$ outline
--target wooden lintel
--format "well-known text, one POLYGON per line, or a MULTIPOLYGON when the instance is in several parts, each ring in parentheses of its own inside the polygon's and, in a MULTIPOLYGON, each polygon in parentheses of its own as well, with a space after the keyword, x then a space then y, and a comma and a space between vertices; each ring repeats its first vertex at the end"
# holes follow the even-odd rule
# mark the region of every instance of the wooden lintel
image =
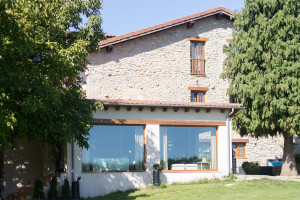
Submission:
POLYGON ((187 29, 189 29, 193 27, 194 25, 194 21, 189 21, 191 22, 187 22, 186 27, 187 25, 187 29))
POLYGON ((184 110, 186 112, 188 112, 190 108, 189 107, 185 107, 184 110))
POLYGON ((131 111, 132 107, 133 106, 127 106, 127 111, 131 111))
POLYGON ((105 105, 104 106, 104 110, 108 110, 109 106, 105 105))
POLYGON ((168 107, 163 107, 163 112, 166 112, 168 109, 168 107))
POLYGON ((156 107, 151 107, 151 112, 154 112, 156 109, 156 107))
POLYGON ((195 112, 197 113, 200 112, 200 108, 195 108, 195 112))
POLYGON ((108 53, 112 51, 113 50, 113 46, 111 45, 106 47, 106 52, 108 53))
POLYGON ((209 41, 209 38, 201 37, 189 37, 188 40, 198 42, 204 42, 209 41))
POLYGON ((220 113, 224 113, 225 111, 225 109, 223 108, 219 110, 222 112, 220 113))
POLYGON ((206 108, 206 112, 209 113, 211 110, 211 108, 206 108))
POLYGON ((140 125, 151 124, 170 125, 180 125, 185 126, 183 125, 190 126, 225 126, 227 122, 223 121, 197 121, 191 120, 193 121, 183 120, 144 120, 124 119, 96 119, 93 124, 96 125, 101 125, 128 124, 133 124, 140 125))
POLYGON ((239 139, 232 139, 232 143, 248 143, 249 141, 249 139, 245 139, 241 138, 239 139))
POLYGON ((179 109, 179 107, 174 107, 174 112, 177 112, 179 109))
POLYGON ((210 90, 209 89, 208 87, 198 87, 190 86, 189 85, 188 90, 202 91, 204 92, 205 90, 205 92, 210 90))
POLYGON ((116 111, 119 111, 120 110, 120 106, 116 106, 116 111))
POLYGON ((139 109, 137 110, 142 111, 143 109, 143 107, 141 106, 137 108, 139 109))

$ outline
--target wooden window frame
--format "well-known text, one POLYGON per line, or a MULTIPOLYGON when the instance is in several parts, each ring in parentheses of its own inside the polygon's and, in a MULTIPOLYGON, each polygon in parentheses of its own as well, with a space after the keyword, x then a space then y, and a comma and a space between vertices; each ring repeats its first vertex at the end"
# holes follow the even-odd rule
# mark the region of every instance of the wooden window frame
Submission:
POLYGON ((99 173, 116 172, 121 172, 119 173, 126 172, 146 172, 146 137, 145 132, 146 124, 130 124, 132 123, 126 124, 105 124, 93 123, 93 125, 98 125, 105 126, 109 125, 120 126, 143 126, 143 141, 144 149, 144 170, 119 170, 121 171, 116 170, 112 170, 106 171, 100 170, 82 171, 82 173, 99 173))
POLYGON ((191 90, 191 97, 191 102, 200 102, 199 100, 198 93, 203 93, 203 101, 201 102, 205 102, 206 94, 206 92, 210 89, 207 87, 193 87, 191 86, 187 88, 190 90, 191 90), (196 101, 192 101, 193 100, 192 98, 192 94, 193 92, 195 97, 195 93, 197 97, 196 98, 197 100, 196 101))
POLYGON ((191 44, 194 43, 195 45, 194 54, 195 52, 195 58, 192 58, 192 51, 190 51, 191 70, 191 75, 206 75, 205 70, 205 61, 206 63, 205 56, 205 42, 209 40, 208 38, 204 38, 202 37, 198 38, 194 37, 190 37, 189 39, 191 44), (199 53, 198 47, 199 49, 199 43, 203 44, 202 45, 202 58, 199 58, 198 51, 199 53), (198 68, 199 64, 201 66, 198 68))
POLYGON ((246 148, 246 143, 244 142, 234 142, 233 144, 237 145, 236 146, 236 153, 235 157, 238 158, 246 157, 246 150, 245 146, 246 148), (243 146, 243 150, 244 154, 242 155, 239 154, 239 150, 240 150, 239 144, 242 144, 243 146))
MULTIPOLYGON (((218 167, 218 127, 221 126, 225 126, 227 122, 221 121, 198 121, 176 120, 146 120, 124 119, 95 119, 93 125, 142 125, 146 126, 146 124, 157 124, 161 126, 170 126, 203 127, 215 127, 216 131, 216 169, 214 170, 162 170, 162 172, 171 173, 189 173, 193 172, 197 173, 202 172, 217 172, 219 168, 218 167)), ((87 172, 82 172, 85 173, 106 172, 137 172, 135 171, 96 171, 94 172, 91 171, 87 172)), ((144 157, 146 158, 146 146, 145 133, 145 127, 144 129, 144 157)), ((146 170, 146 159, 145 160, 144 159, 145 170, 143 171, 136 171, 139 172, 145 172, 146 170)))
MULTIPOLYGON (((188 173, 193 172, 217 172, 218 170, 218 126, 204 126, 207 127, 215 127, 216 131, 216 169, 214 170, 161 170, 161 172, 172 173, 180 173, 184 172, 188 173)), ((200 126, 195 126, 183 125, 179 125, 177 126, 187 127, 202 127, 200 126)), ((175 126, 177 125, 163 125, 166 126, 175 126)))
POLYGON ((191 102, 196 102, 201 103, 205 102, 205 100, 206 92, 204 91, 192 90, 191 92, 191 102), (203 98, 202 101, 198 101, 200 100, 199 97, 199 93, 202 93, 203 94, 203 98), (193 99, 192 98, 192 93, 194 93, 194 100, 196 101, 192 101, 193 99))

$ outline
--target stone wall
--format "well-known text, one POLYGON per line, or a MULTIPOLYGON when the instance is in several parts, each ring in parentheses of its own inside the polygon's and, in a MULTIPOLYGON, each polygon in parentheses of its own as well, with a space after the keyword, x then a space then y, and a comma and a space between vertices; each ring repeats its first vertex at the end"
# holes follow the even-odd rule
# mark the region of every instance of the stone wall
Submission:
MULTIPOLYGON (((178 26, 173 28, 114 45, 112 52, 106 52, 105 49, 88 56, 90 63, 86 72, 82 75, 86 83, 83 87, 87 90, 87 98, 104 99, 150 100, 169 101, 180 101, 189 102, 191 98, 191 91, 187 89, 189 86, 202 87, 208 87, 209 91, 206 94, 206 102, 228 102, 227 90, 229 82, 220 78, 220 75, 223 71, 223 63, 225 56, 223 53, 223 45, 227 44, 226 40, 231 38, 233 26, 232 21, 223 18, 218 20, 214 17, 210 17, 196 22, 191 29, 187 29, 185 25, 178 26), (210 39, 205 44, 206 76, 190 75, 191 64, 190 63, 190 44, 189 37, 206 37, 210 39)), ((245 161, 252 161, 259 162, 260 165, 266 165, 267 159, 282 158, 282 153, 283 139, 280 137, 255 139, 250 137, 249 142, 246 146, 246 158, 238 158, 237 163, 241 170, 241 164, 245 161)), ((236 134, 232 138, 240 138, 236 134)), ((300 152, 300 144, 299 146, 297 152, 300 152)))
MULTIPOLYGON (((270 137, 272 136, 259 138, 247 137, 241 137, 234 132, 233 134, 233 138, 237 139, 238 138, 249 139, 249 141, 246 145, 245 150, 245 157, 238 158, 236 159, 237 173, 244 173, 241 166, 242 166, 243 162, 258 162, 260 166, 267 166, 268 162, 268 160, 273 159, 282 159, 283 155, 284 140, 283 136, 279 135, 275 137, 270 137)), ((300 152, 300 143, 299 138, 294 138, 295 150, 295 154, 300 152)))
POLYGON ((188 86, 209 87, 209 91, 206 94, 206 102, 228 102, 228 98, 226 95, 228 84, 227 80, 220 79, 220 75, 223 71, 223 62, 226 56, 222 53, 223 45, 227 44, 226 39, 231 39, 232 30, 233 26, 231 21, 227 19, 221 19, 217 20, 214 16, 195 22, 194 26, 190 29, 183 25, 118 44, 114 46, 112 52, 107 53, 104 49, 97 53, 91 54, 88 58, 90 62, 88 66, 88 71, 85 73, 86 83, 87 98, 114 99, 151 100, 172 101, 185 101, 189 102, 191 93, 188 89, 188 86), (210 39, 205 44, 206 74, 205 76, 190 75, 191 66, 190 61, 190 44, 189 37, 206 37, 210 39))

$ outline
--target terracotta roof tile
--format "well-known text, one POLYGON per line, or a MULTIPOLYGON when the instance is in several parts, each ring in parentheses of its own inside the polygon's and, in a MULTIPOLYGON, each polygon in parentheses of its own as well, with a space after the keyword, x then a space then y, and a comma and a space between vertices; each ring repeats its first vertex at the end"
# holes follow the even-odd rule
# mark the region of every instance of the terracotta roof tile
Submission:
POLYGON ((102 102, 105 105, 126 105, 145 106, 167 106, 172 107, 172 106, 176 107, 180 106, 187 107, 189 106, 194 107, 213 107, 217 108, 224 107, 229 107, 241 109, 243 108, 243 105, 242 104, 234 103, 212 103, 202 102, 204 103, 196 102, 182 102, 162 101, 158 101, 138 100, 132 100, 114 99, 99 99, 98 101, 102 102))
POLYGON ((143 29, 137 31, 122 35, 107 39, 108 40, 103 40, 99 42, 99 43, 100 48, 119 43, 139 37, 153 33, 170 28, 176 26, 181 25, 188 22, 201 19, 204 18, 217 14, 223 14, 229 17, 233 17, 233 12, 221 6, 219 7, 218 7, 201 12, 184 17, 167 22, 157 25, 143 29))

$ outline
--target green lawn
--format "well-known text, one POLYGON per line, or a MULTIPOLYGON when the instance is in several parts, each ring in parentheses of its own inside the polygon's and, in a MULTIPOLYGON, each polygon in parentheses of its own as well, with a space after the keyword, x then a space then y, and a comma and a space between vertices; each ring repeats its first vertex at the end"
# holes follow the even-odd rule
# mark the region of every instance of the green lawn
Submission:
POLYGON ((261 180, 243 181, 237 181, 235 182, 214 180, 212 181, 201 181, 198 183, 168 185, 167 188, 161 189, 157 189, 149 188, 132 191, 122 192, 117 192, 106 196, 94 198, 88 198, 91 200, 113 200, 128 199, 133 200, 146 199, 157 200, 164 199, 181 200, 185 199, 192 200, 190 199, 207 200, 233 200, 237 199, 266 200, 287 200, 300 199, 300 182, 284 181, 265 179, 259 179, 261 180))

